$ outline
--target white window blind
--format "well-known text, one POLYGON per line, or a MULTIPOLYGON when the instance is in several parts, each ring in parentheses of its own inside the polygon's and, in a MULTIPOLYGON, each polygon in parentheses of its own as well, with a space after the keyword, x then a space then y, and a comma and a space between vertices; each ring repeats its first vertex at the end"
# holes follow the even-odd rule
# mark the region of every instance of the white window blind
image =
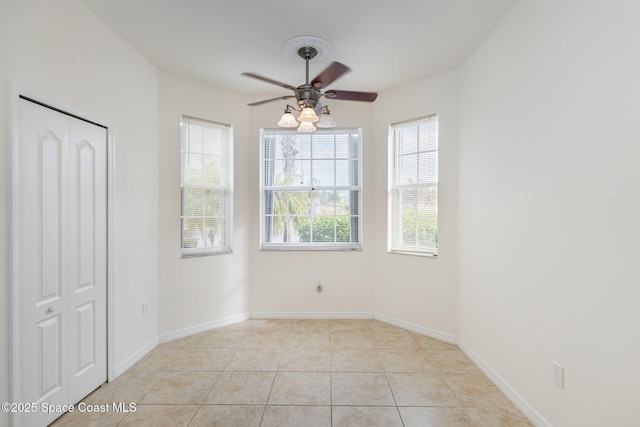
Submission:
POLYGON ((389 131, 389 201, 388 250, 392 252, 438 255, 438 120, 436 115, 391 125, 389 131))
POLYGON ((361 193, 361 181, 360 148, 361 134, 360 129, 335 129, 310 133, 300 133, 294 130, 264 129, 262 133, 261 162, 261 214, 262 218, 261 245, 262 249, 326 249, 345 250, 361 248, 361 223, 360 219, 361 193))
POLYGON ((181 249, 183 257, 231 252, 232 207, 232 130, 230 125, 223 124, 182 115, 181 124, 181 249))

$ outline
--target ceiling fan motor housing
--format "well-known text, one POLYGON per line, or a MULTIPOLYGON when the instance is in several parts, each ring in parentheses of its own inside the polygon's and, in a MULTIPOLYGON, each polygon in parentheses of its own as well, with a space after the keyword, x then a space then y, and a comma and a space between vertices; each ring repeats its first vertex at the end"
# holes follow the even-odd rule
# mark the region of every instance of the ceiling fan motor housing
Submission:
POLYGON ((300 108, 309 107, 314 109, 321 95, 320 91, 311 85, 302 85, 297 88, 294 92, 300 108))

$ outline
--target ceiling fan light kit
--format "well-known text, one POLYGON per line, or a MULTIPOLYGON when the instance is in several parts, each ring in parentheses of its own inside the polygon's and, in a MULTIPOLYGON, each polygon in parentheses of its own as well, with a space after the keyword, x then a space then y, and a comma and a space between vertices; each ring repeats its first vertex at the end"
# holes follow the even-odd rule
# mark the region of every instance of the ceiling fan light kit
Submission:
POLYGON ((316 128, 312 122, 301 122, 301 123, 297 130, 300 132, 312 132, 316 130, 316 128))
POLYGON ((316 124, 317 127, 322 128, 331 128, 336 126, 337 124, 331 115, 328 106, 324 105, 322 110, 322 114, 319 120, 316 124))
POLYGON ((298 118, 299 121, 304 122, 316 122, 320 119, 319 118, 312 107, 306 106, 301 112, 298 118))
POLYGON ((291 111, 291 107, 287 105, 283 115, 278 123, 278 126, 287 128, 294 127, 298 126, 298 123, 291 111))
POLYGON ((320 98, 324 96, 329 99, 373 102, 377 97, 377 93, 330 90, 323 93, 322 90, 351 70, 348 67, 338 62, 333 62, 311 81, 309 79, 309 63, 311 59, 317 59, 327 55, 331 50, 329 43, 320 38, 308 36, 300 36, 286 41, 282 48, 286 56, 294 58, 293 52, 306 63, 306 79, 304 84, 297 87, 255 74, 246 72, 242 75, 282 87, 293 91, 294 95, 288 95, 247 104, 253 106, 296 97, 298 108, 287 104, 283 115, 277 125, 283 127, 296 127, 300 121, 299 132, 312 132, 317 130, 313 123, 322 128, 336 127, 336 123, 327 106, 320 105, 320 98), (291 111, 300 113, 297 120, 291 111), (317 113, 322 113, 320 118, 317 113))

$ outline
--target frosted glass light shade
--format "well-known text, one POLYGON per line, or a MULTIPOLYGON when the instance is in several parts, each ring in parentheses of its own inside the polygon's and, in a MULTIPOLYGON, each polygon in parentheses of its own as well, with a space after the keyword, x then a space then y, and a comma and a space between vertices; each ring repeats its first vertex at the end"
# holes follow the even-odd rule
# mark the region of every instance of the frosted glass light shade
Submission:
POLYGON ((319 119, 315 112, 312 108, 308 107, 307 107, 302 110, 302 111, 298 119, 301 122, 317 122, 319 119))
POLYGON ((278 123, 278 126, 289 128, 298 126, 298 122, 297 121, 291 112, 285 112, 278 123))
POLYGON ((302 132, 312 132, 316 130, 316 127, 312 124, 314 123, 310 122, 301 121, 300 125, 297 130, 297 131, 302 132))
POLYGON ((316 125, 319 128, 331 128, 336 126, 336 122, 328 111, 324 111, 316 125))

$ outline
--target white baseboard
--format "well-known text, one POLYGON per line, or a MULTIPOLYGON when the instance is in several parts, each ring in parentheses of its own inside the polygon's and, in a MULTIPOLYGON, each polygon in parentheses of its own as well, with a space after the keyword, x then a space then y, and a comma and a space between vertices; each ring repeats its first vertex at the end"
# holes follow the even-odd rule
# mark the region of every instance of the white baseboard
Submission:
POLYGON ((249 315, 246 313, 236 315, 214 321, 205 323, 175 331, 160 335, 159 337, 153 339, 126 359, 121 363, 115 366, 115 372, 107 380, 112 381, 119 376, 153 350, 158 344, 206 331, 212 329, 217 328, 248 319, 249 315))
POLYGON ((432 329, 427 328, 408 322, 384 315, 378 314, 374 314, 373 319, 417 333, 449 343, 453 344, 457 344, 457 337, 451 334, 432 329))
POLYGON ((253 319, 372 319, 374 315, 370 313, 352 312, 251 312, 249 317, 253 319))
POLYGON ((536 427, 553 427, 551 423, 546 419, 534 408, 507 382, 481 358, 463 341, 458 338, 457 343, 461 349, 483 372, 521 411, 536 427))
POLYGON ((109 374, 109 381, 112 381, 119 376, 136 363, 140 360, 151 351, 159 344, 159 338, 156 337, 150 341, 145 345, 119 364, 115 366, 115 371, 113 376, 109 374))
POLYGON ((159 342, 162 343, 170 341, 213 329, 218 328, 242 321, 249 319, 249 313, 242 313, 237 315, 236 315, 213 321, 200 324, 175 331, 162 334, 159 338, 159 342))

